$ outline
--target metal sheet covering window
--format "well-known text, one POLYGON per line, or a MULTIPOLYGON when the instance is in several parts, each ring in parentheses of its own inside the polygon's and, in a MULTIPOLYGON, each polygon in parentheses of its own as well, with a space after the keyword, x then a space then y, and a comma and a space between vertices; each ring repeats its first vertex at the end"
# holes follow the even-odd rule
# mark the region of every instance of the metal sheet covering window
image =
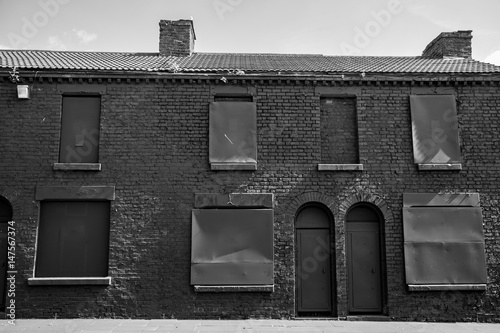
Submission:
POLYGON ((226 101, 222 102, 210 102, 209 119, 210 126, 209 131, 209 159, 210 163, 257 163, 257 134, 256 111, 256 106, 254 102, 231 101, 226 101))
POLYGON ((110 201, 41 201, 35 276, 39 277, 104 277, 108 275, 108 260, 110 209, 110 201))
POLYGON ((194 209, 192 213, 192 244, 191 267, 191 285, 266 285, 273 284, 273 209, 194 209))
POLYGON ((414 162, 418 164, 439 164, 460 163, 460 153, 458 133, 458 125, 456 103, 454 95, 411 95, 410 100, 413 142, 414 162))
POLYGON ((99 132, 100 108, 101 101, 100 96, 63 96, 61 134, 59 162, 64 163, 98 163, 99 132))
POLYGON ((486 284, 486 276, 485 244, 482 226, 482 213, 480 207, 470 205, 474 201, 467 198, 468 194, 451 195, 411 194, 405 194, 403 213, 405 263, 406 281, 408 285, 443 285, 465 285, 486 284))

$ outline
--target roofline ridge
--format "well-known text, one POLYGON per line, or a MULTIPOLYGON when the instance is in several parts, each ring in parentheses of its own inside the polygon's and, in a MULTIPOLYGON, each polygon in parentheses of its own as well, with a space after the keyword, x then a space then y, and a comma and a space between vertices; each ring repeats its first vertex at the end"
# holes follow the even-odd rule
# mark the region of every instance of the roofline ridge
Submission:
MULTIPOLYGON (((160 53, 158 52, 140 52, 118 51, 92 51, 84 50, 86 51, 68 50, 54 50, 32 49, 0 49, 0 52, 4 52, 19 53, 23 52, 28 53, 35 53, 39 52, 48 53, 77 53, 100 54, 125 54, 142 55, 161 56, 160 53)), ((166 58, 168 56, 162 56, 166 58)))
POLYGON ((303 54, 295 53, 297 54, 291 53, 257 53, 247 52, 243 53, 233 52, 192 52, 194 53, 190 56, 195 55, 239 55, 260 56, 309 56, 322 57, 326 56, 322 54, 303 54))

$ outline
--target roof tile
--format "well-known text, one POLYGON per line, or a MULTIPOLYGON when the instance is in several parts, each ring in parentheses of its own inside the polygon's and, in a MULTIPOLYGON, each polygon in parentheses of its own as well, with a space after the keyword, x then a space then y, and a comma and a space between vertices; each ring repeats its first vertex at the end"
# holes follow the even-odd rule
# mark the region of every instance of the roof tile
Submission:
POLYGON ((170 71, 175 67, 184 72, 215 72, 237 70, 252 73, 274 72, 291 73, 437 73, 500 73, 500 67, 470 59, 443 59, 427 58, 419 56, 411 57, 365 56, 335 56, 287 54, 247 54, 215 53, 195 53, 187 57, 172 57, 162 56, 157 53, 129 53, 95 52, 53 51, 19 50, 0 50, 0 68, 11 68, 15 66, 26 69, 79 70, 156 71, 170 71))

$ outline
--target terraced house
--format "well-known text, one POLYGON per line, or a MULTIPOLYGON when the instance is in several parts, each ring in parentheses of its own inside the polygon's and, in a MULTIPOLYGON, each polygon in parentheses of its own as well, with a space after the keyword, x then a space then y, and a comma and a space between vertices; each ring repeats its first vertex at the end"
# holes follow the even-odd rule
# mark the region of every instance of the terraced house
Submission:
POLYGON ((500 221, 500 142, 499 137, 500 67, 471 59, 472 31, 442 32, 416 57, 327 56, 314 55, 196 53, 193 21, 160 21, 159 53, 127 53, 0 50, 0 200, 1 282, 15 275, 1 290, 2 309, 9 315, 9 288, 15 286, 15 316, 25 318, 123 317, 140 318, 279 318, 302 317, 363 318, 428 321, 500 321, 500 221), (15 259, 8 250, 15 242, 15 259))

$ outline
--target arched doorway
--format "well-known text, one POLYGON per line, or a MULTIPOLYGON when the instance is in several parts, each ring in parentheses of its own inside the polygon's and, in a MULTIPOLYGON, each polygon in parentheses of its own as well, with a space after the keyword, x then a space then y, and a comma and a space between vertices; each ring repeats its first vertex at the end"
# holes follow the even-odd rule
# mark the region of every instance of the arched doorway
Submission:
POLYGON ((6 287, 7 262, 8 234, 8 222, 12 220, 13 213, 12 211, 12 207, 9 201, 3 197, 0 196, 0 312, 5 310, 6 293, 5 295, 6 287))
POLYGON ((384 307, 384 278, 385 274, 383 262, 383 231, 382 233, 383 220, 381 215, 377 208, 369 204, 355 204, 348 212, 346 216, 346 246, 348 285, 348 310, 350 314, 360 314, 364 313, 373 314, 382 314, 384 307))
POLYGON ((332 316, 336 311, 334 301, 334 285, 332 277, 332 267, 335 267, 332 262, 330 237, 332 220, 326 209, 322 205, 316 204, 309 204, 301 208, 296 217, 295 229, 296 245, 296 259, 297 315, 300 316, 332 316))

